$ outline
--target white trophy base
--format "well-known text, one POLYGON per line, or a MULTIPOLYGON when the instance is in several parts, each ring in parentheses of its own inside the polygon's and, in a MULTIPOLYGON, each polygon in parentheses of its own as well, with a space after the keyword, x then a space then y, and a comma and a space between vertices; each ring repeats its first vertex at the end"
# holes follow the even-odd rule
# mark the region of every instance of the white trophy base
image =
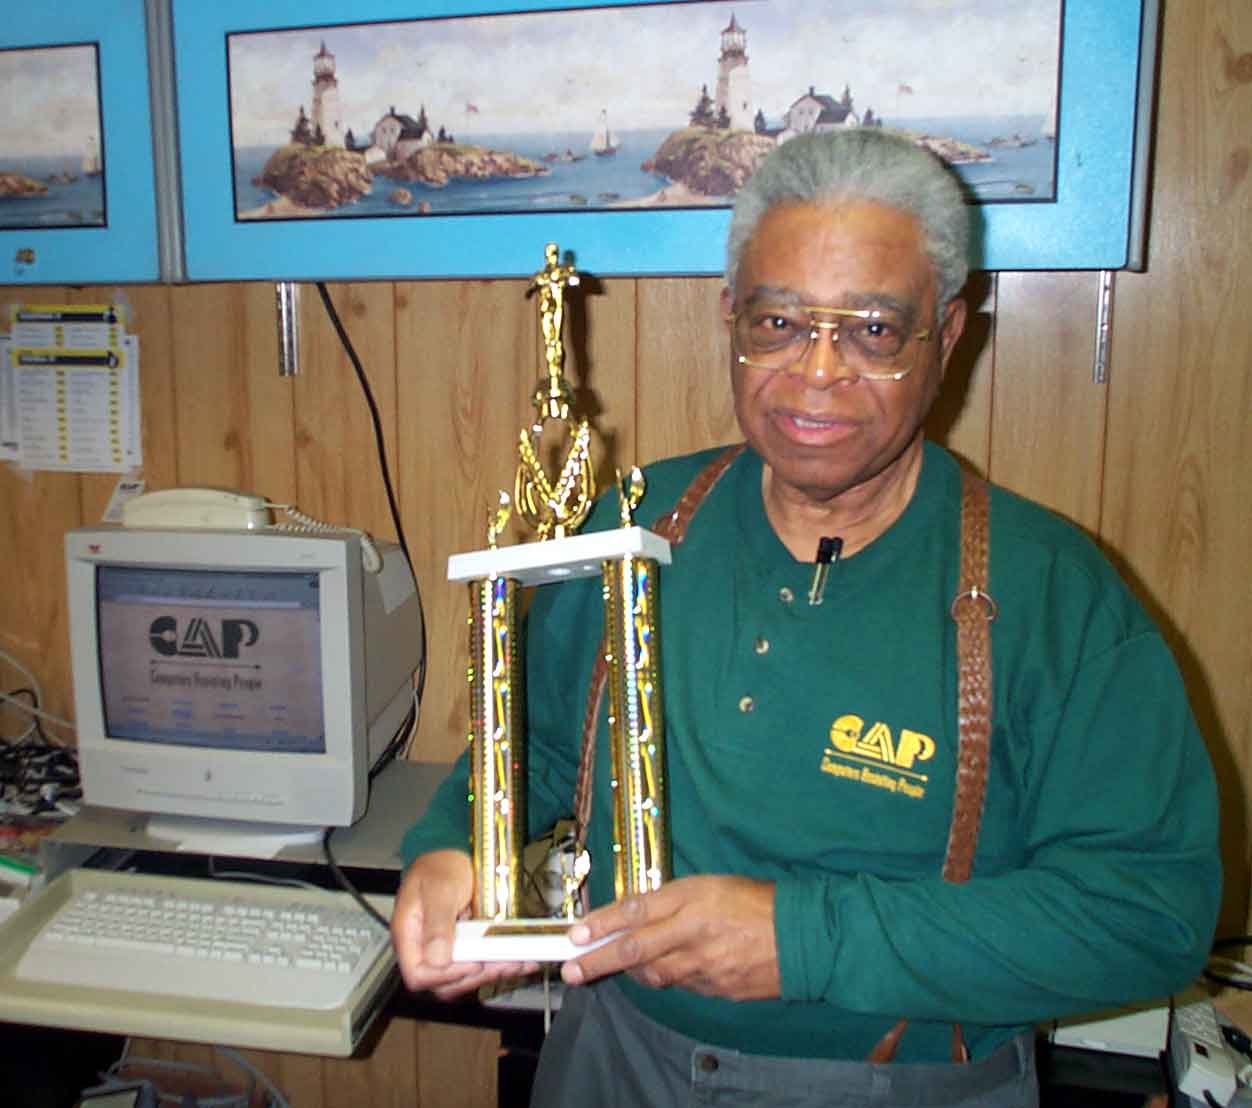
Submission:
POLYGON ((602 562, 632 556, 655 559, 659 564, 669 564, 671 560, 670 544, 655 533, 636 526, 452 555, 448 564, 448 580, 457 581, 486 578, 493 574, 517 579, 522 586, 538 585, 602 574, 602 562))
POLYGON ((592 943, 577 946, 566 937, 573 922, 561 919, 474 919, 459 921, 456 926, 452 955, 453 962, 529 962, 552 963, 567 961, 593 950, 617 936, 611 935, 592 943))

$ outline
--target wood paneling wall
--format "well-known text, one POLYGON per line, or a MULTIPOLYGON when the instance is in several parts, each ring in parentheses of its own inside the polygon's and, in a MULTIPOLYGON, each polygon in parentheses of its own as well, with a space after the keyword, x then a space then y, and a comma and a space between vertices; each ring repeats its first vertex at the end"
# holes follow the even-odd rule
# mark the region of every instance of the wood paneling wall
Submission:
MULTIPOLYGON (((1252 6, 1245 0, 1165 0, 1148 273, 1117 275, 1111 370, 1105 385, 1091 379, 1099 275, 1083 272, 978 274, 970 285, 976 309, 930 430, 995 480, 1054 507, 1097 536, 1162 623, 1179 657, 1220 777, 1227 879, 1221 931, 1249 929, 1249 798, 1252 793, 1252 477, 1252 182, 1252 6)), ((512 478, 516 434, 531 413, 530 394, 543 369, 535 306, 524 281, 369 283, 333 286, 330 291, 371 382, 428 620, 429 670, 415 754, 448 761, 461 749, 465 724, 464 596, 444 580, 448 554, 482 546, 488 508, 512 478)), ((0 304, 21 299, 94 301, 110 295, 130 303, 141 342, 145 473, 150 485, 215 484, 256 490, 315 515, 393 536, 368 411, 313 286, 302 288, 303 371, 295 380, 278 378, 273 287, 246 284, 75 289, 0 289, 0 304)), ((716 278, 587 281, 571 308, 568 370, 586 401, 601 443, 599 473, 735 438, 716 278)), ((113 485, 112 477, 24 472, 0 470, 0 558, 10 587, 0 592, 0 646, 40 674, 52 712, 70 714, 61 537, 65 529, 98 519, 113 485)), ((369 1059, 348 1064, 272 1056, 267 1068, 300 1092, 300 1105, 347 1103, 342 1089, 362 1090, 362 1103, 486 1104, 494 1077, 466 1085, 468 1072, 489 1074, 493 1035, 395 1023, 369 1059)))

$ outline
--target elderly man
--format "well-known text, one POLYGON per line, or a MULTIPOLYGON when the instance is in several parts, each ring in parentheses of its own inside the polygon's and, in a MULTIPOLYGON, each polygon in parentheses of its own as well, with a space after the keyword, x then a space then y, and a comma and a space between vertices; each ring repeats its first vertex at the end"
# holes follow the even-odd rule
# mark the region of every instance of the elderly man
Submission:
MULTIPOLYGON (((740 194, 732 221, 723 307, 732 342, 731 382, 746 449, 672 459, 650 467, 640 523, 666 517, 689 489, 683 538, 660 581, 674 879, 658 891, 613 902, 611 853, 610 761, 602 717, 590 829, 592 910, 570 933, 576 944, 621 934, 562 967, 567 996, 542 1054, 535 1105, 1032 1105, 1036 1100, 1031 1024, 1042 1019, 1171 992, 1197 975, 1212 936, 1220 887, 1213 774, 1175 665, 1160 635, 1104 558, 1075 528, 1008 492, 991 488, 987 532, 978 532, 977 482, 965 491, 957 462, 921 434, 964 324, 969 216, 956 181, 932 156, 902 139, 868 129, 800 137, 777 149, 740 194), (970 644, 958 641, 958 615, 970 606, 990 625, 990 705, 966 686, 970 644)), ((539 829, 569 810, 579 759, 579 728, 602 623, 599 583, 541 590, 528 619, 530 820, 539 829)), ((410 860, 392 926, 405 983, 451 996, 502 971, 448 962, 453 919, 471 898, 463 762, 404 845, 410 860)), ((602 502, 589 526, 614 526, 616 505, 602 502)))

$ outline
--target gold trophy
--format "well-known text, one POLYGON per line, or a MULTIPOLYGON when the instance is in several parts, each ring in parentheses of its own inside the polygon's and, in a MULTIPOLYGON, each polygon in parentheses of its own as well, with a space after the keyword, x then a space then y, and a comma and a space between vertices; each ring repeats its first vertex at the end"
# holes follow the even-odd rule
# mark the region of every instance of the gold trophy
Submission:
POLYGON ((566 288, 578 286, 578 274, 551 242, 531 287, 538 290, 546 369, 534 392, 535 420, 520 432, 513 497, 503 491, 488 521, 486 549, 450 557, 447 578, 468 583, 470 596, 470 845, 476 879, 470 918, 457 923, 452 957, 459 961, 563 961, 590 949, 572 945, 565 935, 576 914, 577 890, 588 869, 585 856, 565 869, 562 915, 532 919, 521 916, 522 856, 526 833, 524 683, 517 603, 520 589, 601 574, 604 584, 614 788, 614 864, 617 895, 656 888, 669 874, 664 797, 664 750, 655 583, 658 565, 670 562, 669 543, 630 522, 644 490, 638 468, 622 488, 621 528, 578 536, 595 496, 588 423, 573 414, 573 392, 564 376, 563 320, 566 288), (555 474, 547 473, 540 456, 540 437, 554 423, 567 449, 555 474), (539 540, 502 548, 497 541, 514 509, 539 540))

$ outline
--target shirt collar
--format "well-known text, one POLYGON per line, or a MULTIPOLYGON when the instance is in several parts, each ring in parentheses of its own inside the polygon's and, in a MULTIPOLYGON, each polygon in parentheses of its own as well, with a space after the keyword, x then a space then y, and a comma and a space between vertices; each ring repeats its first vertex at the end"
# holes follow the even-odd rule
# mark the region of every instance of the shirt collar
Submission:
MULTIPOLYGON (((841 576, 871 574, 918 544, 921 538, 942 522, 941 514, 956 519, 946 505, 959 503, 959 472, 955 460, 942 447, 924 441, 922 466, 915 491, 903 513, 882 535, 841 564, 841 576)), ((778 573, 810 568, 812 562, 797 562, 778 537, 767 517, 761 491, 763 464, 761 457, 749 446, 727 476, 733 479, 732 490, 736 500, 738 535, 729 538, 745 551, 749 560, 760 569, 761 575, 774 579, 778 573)))

